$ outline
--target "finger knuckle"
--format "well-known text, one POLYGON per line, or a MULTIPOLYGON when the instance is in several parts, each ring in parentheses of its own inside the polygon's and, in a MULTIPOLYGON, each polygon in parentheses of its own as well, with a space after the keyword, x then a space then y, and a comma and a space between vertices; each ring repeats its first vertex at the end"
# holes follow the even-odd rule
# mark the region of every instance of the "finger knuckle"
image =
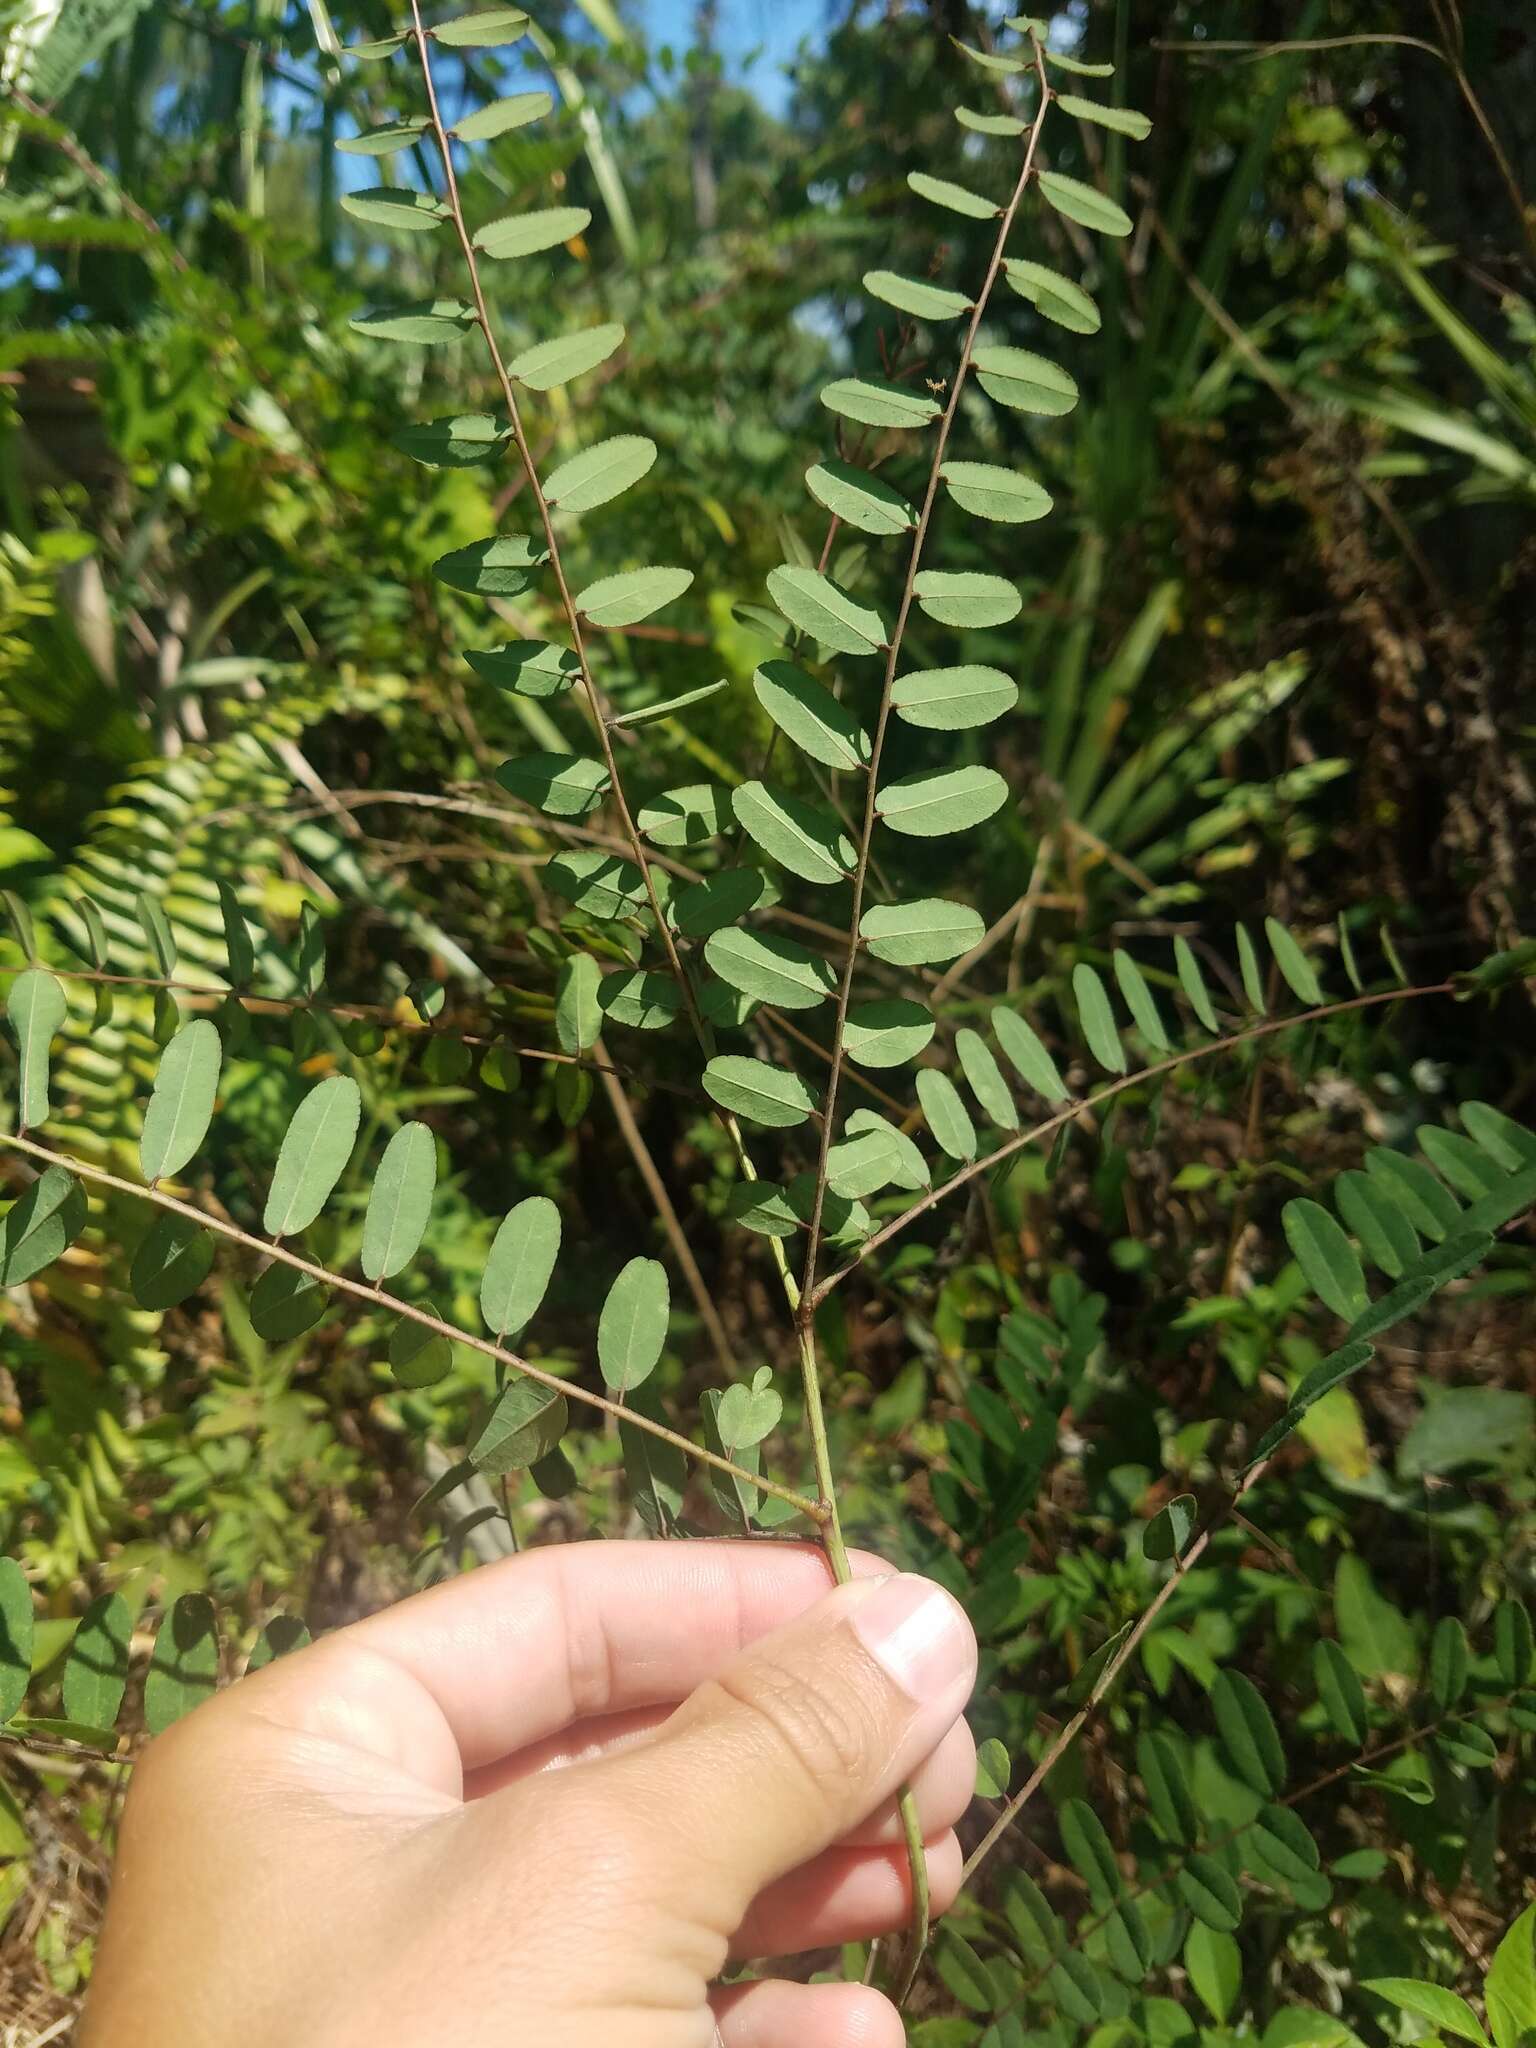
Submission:
POLYGON ((760 1665, 720 1676, 721 1689, 758 1725, 764 1739, 813 1782, 819 1791, 860 1783, 867 1776, 875 1745, 876 1729, 851 1688, 836 1692, 799 1673, 769 1665, 760 1665))

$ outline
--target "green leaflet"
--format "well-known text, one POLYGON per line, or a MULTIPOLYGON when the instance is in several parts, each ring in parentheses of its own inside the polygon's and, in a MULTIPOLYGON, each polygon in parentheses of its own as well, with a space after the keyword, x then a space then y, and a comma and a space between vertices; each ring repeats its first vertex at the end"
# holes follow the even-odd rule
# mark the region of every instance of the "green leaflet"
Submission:
POLYGON ((987 1044, 975 1030, 964 1026, 956 1035, 955 1050, 966 1080, 990 1123, 999 1129, 1017 1130, 1020 1123, 1018 1111, 1006 1082, 987 1044))
POLYGON ((29 1683, 35 1633, 34 1607, 31 1587, 16 1559, 0 1554, 0 1726, 13 1718, 22 1706, 29 1683))
POLYGON ((748 1056, 726 1055, 711 1058, 703 1072, 703 1086, 712 1099, 727 1111, 769 1128, 789 1128, 804 1122, 817 1106, 811 1092, 797 1074, 748 1056))
POLYGON ((518 1339, 542 1303, 557 1261, 561 1239, 561 1220, 555 1204, 545 1196, 532 1196, 516 1204, 497 1229, 480 1282, 479 1300, 481 1315, 490 1333, 500 1342, 518 1339))
POLYGON ((1049 493, 1035 479, 997 465, 966 461, 946 461, 939 472, 957 506, 974 514, 1000 523, 1021 524, 1035 521, 1049 514, 1053 503, 1049 493))
POLYGON ((1266 917, 1264 929, 1280 973, 1299 1000, 1310 1006, 1321 1006, 1326 999, 1314 968, 1289 930, 1272 917, 1266 917))
POLYGON ((49 1060, 52 1041, 67 1019, 68 1005, 63 986, 54 975, 40 968, 26 968, 13 982, 7 1002, 7 1015, 17 1040, 20 1068, 19 1121, 22 1130, 42 1126, 50 1115, 49 1060))
POLYGON ((917 522, 916 510, 895 490, 872 473, 831 457, 806 471, 805 483, 813 499, 846 523, 865 533, 885 537, 911 530, 917 522))
POLYGON ((1444 1711, 1455 1707, 1465 1690, 1469 1672, 1469 1650, 1465 1629, 1455 1616, 1445 1616, 1438 1622, 1432 1635, 1429 1662, 1429 1682, 1431 1695, 1436 1705, 1444 1711))
POLYGON ((1096 303, 1079 285, 1045 266, 1031 260, 1005 259, 1003 267, 1008 284, 1047 318, 1072 332, 1091 334, 1099 331, 1103 319, 1096 303))
POLYGON ((1010 76, 1020 75, 1028 68, 1026 57, 1003 54, 979 49, 967 44, 957 37, 951 36, 950 41, 967 59, 980 68, 994 74, 1010 76))
POLYGON ((740 922, 750 911, 771 902, 774 893, 766 875, 757 868, 731 868, 678 891, 671 899, 669 913, 676 930, 692 938, 704 938, 723 927, 740 922))
POLYGON ((873 1112, 855 1111, 845 1122, 845 1139, 828 1150, 828 1185, 839 1195, 854 1203, 891 1185, 914 1191, 928 1183, 926 1163, 911 1140, 873 1112))
POLYGON ((1200 1841, 1203 1830, 1180 1753, 1172 1736, 1161 1731, 1145 1731, 1137 1738, 1137 1767, 1145 1784, 1151 1816, 1169 1841, 1185 1847, 1200 1841))
POLYGON ((416 116, 392 124, 380 126, 337 141, 335 146, 339 153, 373 157, 383 157, 403 150, 422 138, 429 126, 427 116, 416 116))
POLYGON ((495 536, 450 552, 432 564, 435 578, 452 588, 469 595, 510 597, 520 595, 532 585, 537 571, 549 560, 546 543, 523 535, 495 536))
POLYGON ((1119 205, 1092 186, 1072 177, 1057 172, 1041 172, 1036 180, 1042 195, 1056 210, 1075 222, 1096 232, 1116 237, 1128 236, 1132 229, 1131 219, 1119 205))
POLYGON ((604 763, 568 754, 531 754, 504 762, 496 770, 496 779, 509 793, 552 817, 581 817, 596 808, 608 793, 609 779, 604 763))
POLYGON ((820 402, 834 413, 865 425, 906 430, 918 428, 938 417, 941 407, 926 391, 910 389, 873 378, 844 378, 830 383, 820 392, 820 402))
POLYGON ((1022 599, 1014 585, 1002 578, 979 572, 952 572, 923 569, 914 580, 914 590, 920 609, 937 623, 960 628, 977 628, 1010 623, 1022 609, 1022 599))
POLYGON ((790 623, 814 638, 822 645, 847 654, 872 655, 886 644, 886 628, 876 611, 860 606, 827 577, 807 567, 781 566, 770 573, 766 583, 774 602, 790 623))
POLYGON ((190 1593, 181 1596, 161 1623, 144 1687, 143 1716, 150 1733, 158 1735, 212 1695, 218 1685, 219 1647, 213 1602, 204 1594, 190 1593))
POLYGON ((473 244, 480 254, 492 260, 515 259, 542 252, 571 240, 585 231, 592 219, 590 211, 582 207, 555 207, 503 218, 485 225, 473 236, 473 244))
POLYGON ((911 903, 872 906, 862 913, 859 929, 861 939, 874 957, 893 965, 909 966, 952 961, 970 950, 984 935, 983 919, 973 908, 936 899, 920 899, 911 903))
POLYGON ((396 431, 392 438, 397 449, 428 467, 457 468, 478 466, 490 460, 505 443, 510 432, 505 422, 485 412, 411 424, 396 431))
POLYGON ((1310 1287, 1334 1313, 1347 1323, 1353 1323, 1368 1307, 1369 1299, 1359 1258, 1336 1220, 1316 1202, 1306 1198, 1287 1203, 1281 1215, 1286 1238, 1310 1287))
POLYGON ((998 1738, 993 1737, 979 1745, 977 1752, 974 1797, 994 1800, 1006 1797, 1012 1773, 1012 1766, 1006 1745, 998 1738))
POLYGON ((104 1729, 113 1728, 126 1690, 133 1616, 122 1594, 110 1593, 98 1597, 87 1606, 72 1639, 62 1678, 62 1702, 66 1718, 82 1725, 104 1729))
POLYGON ((1119 1036, 1106 990, 1097 971, 1085 963, 1078 963, 1073 969, 1072 986, 1081 1026, 1088 1048, 1097 1062, 1109 1072, 1123 1075, 1128 1069, 1127 1057, 1119 1036))
POLYGON ((1526 1685, 1536 1664, 1536 1648, 1530 1616, 1522 1603, 1512 1595, 1502 1600, 1495 1611, 1494 1650, 1495 1660, 1501 1679, 1511 1688, 1526 1685))
POLYGON ((905 777, 884 786, 877 794, 875 810, 887 827, 905 836, 934 837, 963 831, 993 815, 1008 800, 1008 783, 994 770, 975 765, 951 770, 905 777))
POLYGON ((246 987, 253 977, 255 961, 249 928, 233 888, 222 878, 218 878, 217 884, 226 954, 225 970, 232 988, 239 989, 246 987))
POLYGON ((202 1143, 211 1122, 221 1070, 222 1045, 216 1026, 207 1018, 197 1018, 180 1027, 161 1055, 140 1141, 141 1169, 148 1184, 177 1173, 190 1161, 202 1143))
POLYGON ((1124 1883, 1111 1842, 1096 1814, 1081 1798, 1069 1798, 1063 1803, 1059 1816, 1063 1845, 1072 1864, 1085 1881, 1092 1906, 1096 1912, 1106 1912, 1124 1891, 1124 1883))
POLYGON ((916 1089, 921 1107, 936 1142, 949 1157, 963 1162, 974 1158, 977 1148, 976 1129, 960 1095, 948 1075, 938 1068, 923 1067, 916 1074, 916 1089))
POLYGON ((739 928, 729 928, 713 933, 705 943, 705 961, 724 982, 744 995, 777 1007, 794 1009, 814 1007, 834 992, 837 980, 825 959, 792 941, 772 935, 739 928))
POLYGON ((449 209, 436 195, 403 187, 379 186, 342 194, 342 209, 365 223, 395 230, 418 232, 434 229, 450 218, 449 209))
POLYGON ((1271 1803, 1263 1808, 1244 1839, 1268 1868, 1290 1884, 1303 1883, 1321 1868, 1321 1856, 1317 1845, 1304 1823, 1292 1809, 1271 1803))
POLYGON ((1514 1172, 1523 1165, 1536 1163, 1536 1135, 1485 1103, 1471 1100, 1461 1105, 1459 1113, 1463 1124, 1475 1143, 1507 1171, 1514 1172))
POLYGON ((555 1015, 556 1035, 562 1050, 573 1056, 585 1053, 596 1041, 602 1029, 602 1014, 599 1000, 601 971, 595 959, 587 953, 577 953, 563 963, 557 978, 555 1015))
POLYGON ((1143 140, 1150 134, 1152 125, 1148 117, 1131 109, 1093 102, 1072 94, 1057 94, 1056 104, 1060 111, 1076 118, 1087 120, 1138 141, 1143 140))
POLYGON ((553 96, 545 91, 528 91, 492 101, 456 122, 448 132, 461 141, 470 142, 487 140, 544 117, 553 110, 553 96))
POLYGON ((1219 1027, 1206 984, 1193 951, 1183 936, 1179 934, 1174 941, 1175 958, 1178 976, 1186 997, 1198 1020, 1210 1035, 1217 1035, 1219 1027))
POLYGON ((625 329, 621 323, 607 323, 539 343, 520 353, 507 365, 509 377, 535 390, 543 391, 556 388, 606 361, 625 340, 625 329))
POLYGON ((961 106, 954 110, 956 120, 963 127, 973 132, 994 137, 1010 137, 1022 135, 1025 131, 1026 124, 1016 117, 1007 115, 986 114, 961 106))
POLYGON ((677 1018, 683 1007, 680 991, 669 973, 638 971, 610 973, 603 977, 598 994, 599 1005, 605 1019, 625 1028, 648 1030, 665 1028, 677 1018))
POLYGON ((1471 2007, 1458 1994, 1440 1985, 1411 1979, 1383 1977, 1362 1980, 1361 1988, 1378 1996, 1402 2010, 1429 2021, 1432 2033, 1453 2035, 1488 2048, 1487 2038, 1471 2007))
POLYGON ((692 585, 694 573, 680 568, 647 567, 599 579, 576 595, 576 609, 599 629, 612 629, 640 622, 680 596, 692 585))
POLYGON ((952 182, 936 178, 926 173, 914 171, 908 173, 907 182, 910 189, 919 196, 947 209, 973 219, 991 219, 1003 210, 997 203, 952 182))
POLYGON ((960 730, 986 725, 1016 706, 1019 692, 1015 682, 999 669, 975 665, 910 672, 895 680, 889 702, 905 722, 925 729, 960 730))
POLYGON ((1241 1990, 1242 1976, 1242 1957, 1240 1947, 1230 1935, 1218 1933, 1197 1921, 1191 1924, 1184 1943, 1183 1960, 1190 1984, 1219 2028, 1224 2024, 1241 1990))
POLYGON ((1366 1154, 1366 1170, 1421 1235, 1438 1244, 1463 1227, 1463 1213, 1453 1197, 1423 1163, 1395 1150, 1378 1146, 1366 1154))
POLYGON ((142 891, 135 898, 136 909, 148 948, 161 978, 168 980, 175 978, 178 956, 174 932, 168 919, 156 900, 142 891))
MULTIPOLYGON (((84 927, 87 950, 92 968, 100 972, 107 967, 108 945, 104 922, 99 908, 90 896, 82 892, 76 900, 76 908, 84 927)), ((219 881, 218 886, 222 900, 229 884, 219 881)))
POLYGON ((776 660, 761 664, 753 674, 753 690, 766 713, 793 744, 819 763, 842 771, 856 772, 867 765, 872 751, 869 736, 850 711, 824 687, 788 661, 776 660))
POLYGON ((1199 1921, 1219 1933, 1233 1933, 1240 1923, 1242 1911, 1241 1895, 1236 1884, 1223 1865, 1209 1854, 1194 1852, 1175 1874, 1175 1885, 1182 1902, 1199 1921))
POLYGON ((1272 1716, 1257 1688, 1241 1673, 1221 1669, 1211 1687, 1211 1705, 1226 1753, 1244 1783, 1268 1798, 1284 1788, 1287 1761, 1272 1716))
POLYGON ((729 792, 714 784, 684 785, 664 792, 640 809, 636 819, 638 829, 657 846, 686 848, 700 845, 731 829, 733 818, 729 792))
POLYGON ((646 907, 647 897, 644 877, 638 866, 618 855, 593 848, 575 848, 553 856, 541 872, 544 882, 550 891, 594 919, 609 920, 635 916, 646 907))
POLYGON ((1015 1012, 999 1005, 991 1011, 989 1022, 1000 1046, 1025 1083, 1049 1103, 1067 1100, 1068 1091, 1049 1053, 1031 1026, 1015 1012))
POLYGON ((1180 1556, 1194 1529, 1196 1517, 1196 1503, 1193 1495, 1182 1494, 1165 1503, 1144 1530, 1142 1540, 1143 1554, 1150 1560, 1158 1562, 1172 1561, 1180 1556))
POLYGON ((519 1373, 509 1378, 467 1449, 474 1470, 490 1478, 528 1469, 553 1454, 569 1424, 569 1410, 566 1396, 519 1373))
POLYGON ((543 483, 547 502, 569 512, 587 512, 613 500, 646 475, 657 460, 657 444, 642 435, 619 435, 602 441, 557 467, 543 483))
POLYGON ((655 1260, 637 1257, 626 1264, 610 1289, 600 1314, 597 1339, 599 1365, 607 1387, 623 1396, 647 1379, 659 1361, 668 1330, 670 1299, 666 1270, 655 1260))
POLYGON ((1366 1701, 1360 1679, 1341 1646, 1331 1638, 1320 1638, 1313 1649, 1313 1671, 1322 1704, 1329 1721, 1339 1736, 1356 1747, 1364 1746, 1369 1727, 1366 1701))
POLYGON ((1163 1053, 1170 1052, 1170 1042, 1151 990, 1141 970, 1132 957, 1119 948, 1111 956, 1117 982, 1138 1029, 1156 1051, 1163 1053))
POLYGON ((344 52, 347 56, 360 61, 377 61, 387 58, 403 47, 407 39, 408 31, 401 31, 385 38, 363 41, 347 46, 344 52))
POLYGON ((432 1132, 421 1122, 406 1122, 392 1135, 383 1155, 369 1195, 361 1249, 361 1266, 366 1277, 375 1284, 404 1270, 418 1250, 429 1221, 436 1180, 436 1144, 432 1132))
POLYGON ((1457 1132, 1428 1124, 1419 1126, 1415 1134, 1420 1148, 1436 1172, 1464 1199, 1474 1202, 1502 1185, 1506 1175, 1481 1149, 1457 1132))
POLYGON ((866 1068, 883 1068, 907 1064, 925 1049, 937 1029, 933 1018, 921 1004, 902 998, 886 998, 852 1005, 846 1016, 844 1040, 847 1057, 866 1068))
POLYGON ((464 657, 477 674, 505 692, 536 698, 550 697, 570 688, 580 674, 580 662, 574 650, 543 641, 521 639, 492 650, 467 650, 464 657))
POLYGON ((372 338, 430 344, 463 336, 476 322, 474 307, 461 301, 440 299, 404 305, 373 308, 354 316, 350 324, 357 332, 372 338))
MULTIPOLYGON (((1102 62, 1089 62, 1050 47, 1044 47, 1044 55, 1047 63, 1052 67, 1076 76, 1099 78, 1108 78, 1114 74, 1114 65, 1102 62)), ((1044 42, 1044 31, 1042 27, 1038 32, 1044 42)))
POLYGON ((310 1630, 300 1617, 278 1613, 265 1625, 258 1636, 247 1663, 246 1675, 250 1675, 280 1658, 307 1647, 312 1639, 310 1630))
POLYGON ((156 1215, 132 1257, 129 1276, 131 1290, 140 1307, 160 1313, 179 1305, 200 1287, 213 1267, 214 1245, 213 1237, 190 1218, 168 1211, 156 1215))
POLYGON ((1408 1218, 1379 1180, 1353 1169, 1339 1175, 1334 1185, 1334 1200, 1343 1221, 1371 1262, 1390 1279, 1397 1279, 1418 1259, 1420 1248, 1419 1238, 1408 1218))
POLYGON ((1239 965, 1245 996, 1251 1008, 1260 1016, 1267 1015, 1267 1007, 1256 949, 1245 925, 1238 923, 1235 928, 1239 965))
POLYGON ((970 310, 973 302, 960 292, 942 288, 929 282, 910 279, 886 270, 873 270, 865 274, 862 281, 866 290, 885 303, 917 317, 933 320, 952 319, 970 310))
POLYGON ((328 1291, 315 1277, 276 1260, 260 1274, 251 1291, 249 1309, 252 1326, 265 1343, 284 1344, 302 1336, 319 1322, 328 1304, 328 1291))
POLYGON ((528 29, 529 16, 517 8, 501 7, 454 17, 429 29, 428 33, 438 42, 451 47, 498 47, 518 41, 528 29))
POLYGON ((762 850, 794 874, 810 882, 828 884, 842 881, 852 872, 858 853, 834 814, 818 804, 807 802, 760 781, 744 783, 732 792, 732 807, 738 824, 762 850))
POLYGON ((303 1230, 316 1219, 333 1191, 351 1155, 361 1117, 361 1096, 356 1082, 347 1076, 333 1075, 319 1082, 302 1100, 282 1140, 263 1217, 263 1229, 278 1239, 303 1230))
POLYGON ((1075 380, 1060 366, 1032 352, 1006 345, 986 345, 974 351, 973 363, 980 386, 1001 405, 1035 415, 1052 417, 1067 414, 1076 406, 1079 394, 1075 380))

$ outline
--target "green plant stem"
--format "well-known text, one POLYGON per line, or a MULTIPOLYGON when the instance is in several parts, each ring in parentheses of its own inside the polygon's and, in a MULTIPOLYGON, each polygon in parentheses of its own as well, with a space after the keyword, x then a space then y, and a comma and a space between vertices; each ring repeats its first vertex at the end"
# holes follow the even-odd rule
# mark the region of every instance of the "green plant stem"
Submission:
POLYGON ((429 1312, 367 1283, 351 1279, 179 1199, 55 1151, 24 1136, 0 1132, 0 1147, 21 1152, 97 1185, 171 1211, 252 1252, 284 1264, 324 1284, 411 1321, 454 1343, 465 1345, 580 1404, 625 1421, 666 1442, 693 1459, 780 1498, 807 1516, 819 1530, 828 1520, 822 1504, 691 1442, 688 1438, 610 1400, 571 1383, 487 1339, 472 1335, 429 1312))

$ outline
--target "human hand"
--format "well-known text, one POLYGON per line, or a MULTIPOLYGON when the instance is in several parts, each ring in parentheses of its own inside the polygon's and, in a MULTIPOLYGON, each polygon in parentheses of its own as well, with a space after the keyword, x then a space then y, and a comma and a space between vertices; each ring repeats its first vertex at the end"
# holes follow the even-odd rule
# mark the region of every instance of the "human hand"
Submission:
POLYGON ((438 2048, 712 2048, 791 2048, 901 2048, 903 2026, 892 2004, 871 1988, 772 1981, 720 1991, 712 1983, 731 1958, 790 1954, 902 1926, 910 1909, 895 1791, 910 1782, 923 1820, 935 1908, 953 1899, 961 1857, 952 1828, 971 1797, 975 1756, 962 1713, 975 1677, 975 1642, 960 1607, 931 1583, 860 1557, 854 1583, 831 1591, 819 1552, 779 1542, 683 1542, 546 1547, 442 1585, 247 1677, 152 1744, 136 1770, 80 2048, 438 2048))

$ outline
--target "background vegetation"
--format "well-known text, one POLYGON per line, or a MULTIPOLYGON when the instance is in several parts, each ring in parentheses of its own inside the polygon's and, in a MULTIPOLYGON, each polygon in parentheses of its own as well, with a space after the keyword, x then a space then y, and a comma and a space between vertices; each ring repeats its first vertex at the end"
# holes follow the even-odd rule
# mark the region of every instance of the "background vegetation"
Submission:
MULTIPOLYGON (((1328 1394, 1236 1507, 1227 1486, 1336 1328, 1294 1262, 1281 1207, 1474 1100, 1529 1125, 1536 1103, 1527 958, 1535 861, 1536 36, 1520 2, 1096 0, 1053 21, 1059 47, 1114 60, 1149 142, 1065 122, 1051 160, 1118 197, 1135 227, 1112 244, 1037 211, 1028 251, 1091 286, 1102 329, 1053 337, 1083 392, 1075 414, 1033 423, 1027 448, 1058 515, 989 543, 1026 602, 992 651, 1022 694, 968 755, 1004 770, 1014 799, 954 851, 901 841, 892 886, 974 904, 992 941, 978 961, 928 980, 946 1040, 1011 998, 1079 1082, 1073 970, 1190 945, 1225 1010, 1244 1008, 1232 927, 1283 920, 1330 988, 1442 985, 1513 954, 1477 997, 1383 1002, 1133 1089, 1061 1147, 1024 1151, 861 1266, 819 1312, 830 1445, 846 1531, 961 1592, 986 1646, 977 1731, 1004 1744, 969 1839, 980 1842, 1169 1573, 1170 1501, 1215 1510, 1213 1532, 958 1914, 910 2008, 927 2048, 1119 2044, 1340 2048, 1480 2025, 1363 1988, 1418 1977, 1472 1992, 1536 1881, 1530 1647, 1511 1606, 1536 1592, 1536 1237, 1512 1218, 1487 1262, 1383 1338, 1369 1372, 1328 1394), (1241 1681, 1256 1683, 1291 1761, 1276 1761, 1241 1681)), ((49 1141, 131 1180, 158 1050, 187 1017, 216 1016, 226 1058, 213 1141, 186 1178, 206 1212, 254 1233, 278 1140, 308 1085, 343 1072, 363 1088, 365 1141, 305 1248, 333 1269, 356 1257, 377 1147, 411 1118, 439 1141, 433 1234, 396 1291, 471 1333, 494 1230, 529 1195, 558 1203, 566 1247, 531 1342, 543 1367, 597 1389, 592 1306, 634 1257, 667 1267, 674 1314, 648 1393, 693 1437, 719 1427, 707 1395, 767 1368, 765 1471, 810 1485, 794 1350, 768 1248, 729 1218, 732 1161, 682 1042, 582 1020, 569 962, 598 939, 541 874, 569 835, 494 779, 507 755, 580 746, 577 709, 489 688, 463 666, 485 613, 432 577, 441 556, 529 513, 515 469, 418 466, 394 441, 409 422, 496 403, 475 345, 391 351, 349 324, 369 302, 462 290, 440 248, 382 238, 342 203, 380 167, 334 146, 400 111, 395 79, 336 51, 396 26, 385 0, 74 0, 9 12, 0 66, 0 880, 21 908, 0 949, 0 995, 35 951, 68 980, 49 1141), (221 884, 262 934, 256 999, 226 1003, 221 884), (95 961, 80 896, 99 904, 107 953, 95 961)), ((979 273, 991 230, 914 204, 908 171, 971 179, 977 76, 950 38, 990 47, 998 25, 951 3, 832 6, 775 112, 717 62, 709 0, 687 51, 653 47, 603 0, 555 1, 515 49, 470 52, 446 71, 451 116, 500 90, 550 89, 556 112, 477 147, 463 181, 471 218, 567 202, 592 220, 540 263, 486 272, 508 354, 574 327, 623 320, 624 350, 532 416, 539 462, 643 430, 661 458, 579 543, 595 574, 662 560, 696 572, 683 603, 601 641, 605 690, 622 715, 726 678, 728 690, 616 740, 634 794, 755 777, 774 730, 755 693, 767 574, 822 543, 802 474, 831 448, 820 386, 852 370, 926 386, 930 334, 858 290, 865 271, 979 273)), ((291 1342, 259 1335, 249 1260, 224 1257, 177 1307, 147 1308, 126 1267, 151 1212, 108 1192, 61 1262, 0 1292, 0 1542, 25 1575, 39 1718, 0 1743, 0 2029, 55 2040, 88 1971, 122 1773, 58 1729, 60 1660, 86 1603, 117 1593, 135 1626, 127 1726, 136 1731, 153 1624, 184 1595, 212 1594, 230 1676, 279 1608, 317 1630, 514 1544, 731 1523, 706 1475, 641 1475, 612 1420, 573 1412, 564 1472, 486 1477, 458 1465, 494 1367, 468 1346, 404 1365, 385 1316, 345 1299, 291 1342)), ((495 601, 508 633, 556 630, 539 594, 495 601)), ((1003 293, 1005 338, 1043 346, 1031 303, 1003 293)), ((32 1165, 0 1151, 0 1201, 23 1195, 32 1165)), ((842 916, 790 886, 794 915, 842 916)), ((843 530, 835 573, 865 573, 843 530)))

